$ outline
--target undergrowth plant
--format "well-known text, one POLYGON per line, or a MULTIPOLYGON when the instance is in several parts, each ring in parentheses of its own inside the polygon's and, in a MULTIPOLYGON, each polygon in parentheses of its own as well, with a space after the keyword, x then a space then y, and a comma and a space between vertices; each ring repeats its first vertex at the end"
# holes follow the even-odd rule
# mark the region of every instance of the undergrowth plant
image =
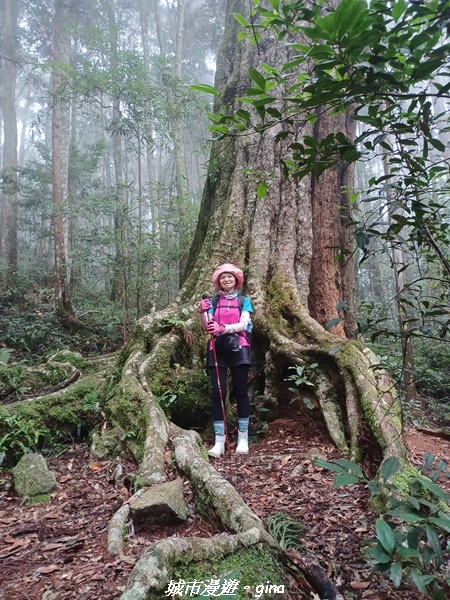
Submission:
POLYGON ((290 374, 284 379, 294 385, 296 387, 289 387, 289 389, 294 395, 290 402, 291 403, 295 401, 299 397, 301 397, 302 401, 309 409, 313 409, 314 406, 308 397, 301 395, 301 389, 305 386, 313 387, 314 383, 310 379, 312 371, 318 367, 318 363, 314 363, 308 366, 297 364, 288 368, 290 374))
POLYGON ((286 550, 291 548, 298 549, 302 546, 302 539, 307 529, 306 525, 295 519, 284 512, 281 511, 269 516, 266 521, 267 526, 270 534, 278 543, 283 550, 286 550))
MULTIPOLYGON (((366 541, 364 551, 372 564, 372 573, 380 572, 387 575, 397 589, 404 579, 411 583, 425 596, 434 600, 444 600, 449 597, 450 587, 450 510, 449 506, 450 495, 431 479, 421 474, 411 478, 408 483, 407 493, 397 484, 394 476, 400 469, 400 462, 396 457, 390 457, 384 461, 381 467, 379 480, 367 480, 359 466, 345 459, 338 459, 335 464, 318 458, 314 462, 317 466, 336 472, 334 487, 356 484, 366 484, 374 496, 382 500, 386 508, 376 521, 374 537, 366 541)), ((425 468, 430 469, 434 462, 434 456, 427 454, 425 468)), ((446 471, 446 466, 439 462, 434 472, 441 475, 446 471)))
POLYGON ((49 434, 48 432, 35 428, 30 420, 26 420, 15 414, 10 414, 5 411, 0 411, 0 432, 5 432, 0 435, 0 466, 8 454, 9 461, 17 461, 22 455, 35 450, 42 438, 49 434))

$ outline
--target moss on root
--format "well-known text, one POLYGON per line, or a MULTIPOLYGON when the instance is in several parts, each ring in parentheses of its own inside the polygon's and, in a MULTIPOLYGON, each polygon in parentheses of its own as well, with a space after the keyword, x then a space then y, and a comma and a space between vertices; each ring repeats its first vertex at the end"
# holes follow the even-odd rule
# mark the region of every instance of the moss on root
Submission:
POLYGON ((81 354, 65 349, 66 350, 61 350, 50 356, 48 359, 49 362, 58 363, 69 363, 77 369, 81 371, 86 371, 89 367, 89 361, 83 358, 81 354))
POLYGON ((86 377, 57 394, 44 396, 31 402, 20 402, 0 409, 0 439, 4 440, 3 445, 6 455, 6 464, 25 451, 32 450, 60 442, 83 437, 95 426, 99 419, 101 384, 98 378, 86 377))
POLYGON ((52 364, 47 364, 43 367, 33 368, 26 368, 20 365, 12 365, 10 366, 0 365, 0 395, 6 398, 10 401, 16 401, 29 394, 37 395, 42 394, 56 385, 70 377, 73 373, 73 367, 69 364, 52 364))
POLYGON ((114 395, 109 399, 107 407, 107 417, 116 431, 108 437, 105 449, 115 447, 110 441, 115 440, 121 444, 123 449, 129 448, 138 463, 142 459, 147 427, 147 412, 144 400, 143 393, 138 393, 133 382, 129 379, 124 379, 120 385, 115 388, 114 395))
POLYGON ((292 307, 296 302, 293 295, 291 286, 287 285, 280 275, 278 275, 272 279, 268 289, 268 294, 271 310, 267 312, 267 317, 268 323, 271 329, 278 331, 284 335, 290 337, 300 326, 300 320, 292 317, 292 307))
POLYGON ((258 588, 257 598, 276 598, 273 587, 283 588, 283 593, 279 588, 280 598, 285 598, 288 585, 284 575, 282 566, 278 562, 276 553, 261 543, 248 548, 239 550, 220 559, 216 558, 202 562, 190 563, 186 565, 179 563, 175 565, 172 574, 172 580, 196 581, 205 583, 212 580, 221 580, 223 584, 226 580, 239 582, 235 596, 236 600, 246 600, 250 597, 255 597, 255 592, 258 588), (271 593, 264 593, 264 589, 268 589, 269 585, 273 585, 271 593))

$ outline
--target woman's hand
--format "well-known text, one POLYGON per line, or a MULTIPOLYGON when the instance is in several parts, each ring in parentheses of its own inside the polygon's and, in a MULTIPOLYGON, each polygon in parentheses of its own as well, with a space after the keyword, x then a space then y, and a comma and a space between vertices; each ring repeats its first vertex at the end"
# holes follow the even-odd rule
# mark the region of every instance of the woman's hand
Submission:
POLYGON ((207 331, 212 335, 219 335, 224 333, 225 331, 225 326, 217 323, 212 320, 208 322, 207 327, 207 331))
POLYGON ((213 307, 209 298, 205 298, 207 299, 202 299, 200 303, 199 302, 199 306, 198 310, 200 313, 205 312, 211 309, 213 307))

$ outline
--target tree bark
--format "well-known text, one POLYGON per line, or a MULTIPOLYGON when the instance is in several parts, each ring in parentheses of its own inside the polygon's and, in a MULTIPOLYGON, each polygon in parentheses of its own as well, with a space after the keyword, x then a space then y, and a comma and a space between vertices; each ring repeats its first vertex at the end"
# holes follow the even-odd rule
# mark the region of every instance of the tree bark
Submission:
MULTIPOLYGON (((317 177, 314 174, 311 181, 312 221, 313 234, 312 239, 312 261, 315 267, 311 271, 308 304, 311 316, 324 326, 330 321, 339 316, 336 307, 339 303, 346 304, 342 310, 343 320, 330 330, 335 334, 344 337, 354 337, 356 328, 354 317, 354 229, 352 223, 348 186, 353 185, 355 165, 343 163, 317 177)), ((354 140, 356 131, 356 124, 353 120, 350 111, 329 116, 324 106, 318 113, 314 131, 316 139, 325 139, 330 133, 343 132, 347 139, 354 140)))

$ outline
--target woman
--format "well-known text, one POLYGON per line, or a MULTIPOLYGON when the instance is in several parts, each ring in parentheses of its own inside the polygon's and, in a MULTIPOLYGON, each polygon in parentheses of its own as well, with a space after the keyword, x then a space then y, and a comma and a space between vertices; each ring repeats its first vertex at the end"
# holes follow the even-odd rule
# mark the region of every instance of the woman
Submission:
POLYGON ((212 383, 212 401, 215 443, 208 453, 211 457, 218 458, 225 452, 226 430, 223 403, 226 397, 227 383, 227 369, 230 369, 234 394, 237 400, 238 418, 238 443, 235 451, 241 454, 248 453, 248 431, 250 407, 247 385, 248 374, 251 363, 250 343, 249 339, 252 327, 250 316, 253 311, 249 298, 238 295, 244 281, 243 271, 233 264, 223 264, 216 269, 212 276, 212 283, 219 292, 218 296, 204 299, 200 302, 199 309, 201 326, 212 336, 208 345, 207 364, 212 383), (239 334, 232 337, 228 334, 239 334))

